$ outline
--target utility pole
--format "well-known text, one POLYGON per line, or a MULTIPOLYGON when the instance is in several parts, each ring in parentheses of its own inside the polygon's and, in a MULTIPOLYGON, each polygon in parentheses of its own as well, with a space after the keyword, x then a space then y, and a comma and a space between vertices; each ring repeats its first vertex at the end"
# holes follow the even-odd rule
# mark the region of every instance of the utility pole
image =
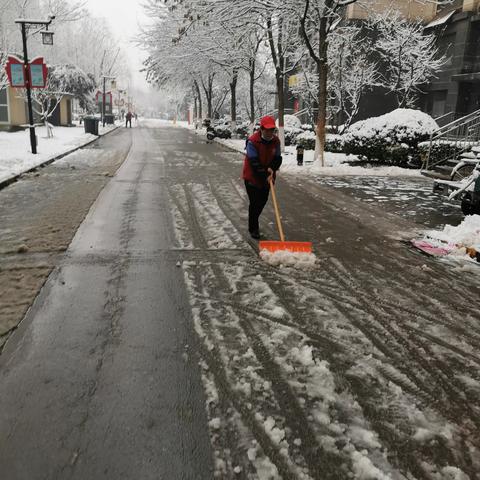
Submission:
POLYGON ((30 140, 32 154, 37 154, 37 147, 33 113, 31 90, 31 79, 29 62, 28 58, 27 41, 27 25, 46 26, 47 31, 42 31, 43 39, 43 43, 49 45, 53 44, 53 32, 48 32, 48 26, 49 26, 55 17, 50 15, 48 21, 25 20, 23 19, 15 20, 15 23, 21 24, 21 29, 23 46, 24 66, 24 74, 27 97, 29 124, 30 140))

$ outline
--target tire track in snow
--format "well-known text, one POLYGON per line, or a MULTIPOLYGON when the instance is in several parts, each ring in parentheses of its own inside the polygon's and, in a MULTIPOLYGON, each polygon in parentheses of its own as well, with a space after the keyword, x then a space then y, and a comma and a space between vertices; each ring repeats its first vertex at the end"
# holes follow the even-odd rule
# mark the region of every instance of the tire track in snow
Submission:
MULTIPOLYGON (((449 367, 434 354, 425 342, 419 342, 415 336, 410 336, 408 339, 391 329, 388 321, 383 320, 383 311, 370 306, 375 300, 375 296, 365 299, 365 308, 372 310, 372 317, 377 322, 381 322, 388 332, 409 352, 409 356, 403 356, 403 362, 412 370, 421 367, 429 378, 428 383, 434 387, 433 398, 429 406, 456 424, 460 421, 460 431, 466 429, 476 445, 480 444, 478 434, 480 422, 478 412, 468 403, 467 398, 473 398, 463 384, 459 382, 449 367)), ((427 379, 425 379, 418 387, 424 390, 427 379)), ((338 280, 341 282, 344 276, 338 280)), ((396 313, 393 309, 390 313, 396 313)))

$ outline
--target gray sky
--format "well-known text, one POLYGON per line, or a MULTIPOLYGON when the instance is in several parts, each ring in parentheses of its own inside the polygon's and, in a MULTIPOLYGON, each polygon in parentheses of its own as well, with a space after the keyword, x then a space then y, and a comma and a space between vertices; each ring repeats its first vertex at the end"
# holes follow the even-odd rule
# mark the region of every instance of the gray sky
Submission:
POLYGON ((133 87, 144 90, 149 89, 143 74, 138 72, 141 67, 141 61, 145 55, 141 50, 130 42, 130 39, 136 35, 139 31, 138 26, 146 21, 141 4, 143 0, 86 0, 87 8, 96 16, 105 18, 111 27, 113 31, 121 41, 124 49, 128 55, 133 76, 133 87))

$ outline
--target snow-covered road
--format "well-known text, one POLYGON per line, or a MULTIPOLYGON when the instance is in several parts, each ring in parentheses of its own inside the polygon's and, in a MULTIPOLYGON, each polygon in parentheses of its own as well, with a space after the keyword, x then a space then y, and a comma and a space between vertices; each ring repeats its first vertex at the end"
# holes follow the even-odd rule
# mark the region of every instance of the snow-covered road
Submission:
MULTIPOLYGON (((419 225, 388 210, 388 205, 358 201, 334 187, 298 177, 280 178, 277 185, 287 239, 312 241, 317 263, 304 268, 274 267, 262 261, 246 231, 247 199, 240 178, 241 156, 218 145, 208 145, 188 131, 146 122, 133 133, 137 152, 130 159, 132 172, 141 169, 140 177, 124 175, 111 180, 135 193, 136 202, 119 202, 118 211, 113 208, 115 197, 99 208, 110 213, 111 221, 131 230, 130 242, 112 241, 112 230, 97 222, 92 246, 123 251, 111 288, 118 286, 115 296, 123 304, 116 321, 123 326, 134 320, 139 292, 127 289, 120 266, 127 261, 139 267, 132 276, 143 282, 141 263, 155 265, 164 256, 177 266, 185 282, 188 312, 180 302, 169 315, 189 318, 197 339, 175 338, 179 342, 171 352, 200 363, 216 479, 245 479, 474 480, 480 473, 480 363, 480 277, 425 257, 407 247, 403 240, 413 237, 419 225), (168 211, 168 227, 156 222, 168 211)), ((106 347, 113 362, 129 339, 120 332, 106 347)), ((262 217, 262 229, 268 238, 277 238, 270 205, 262 217)), ((141 298, 142 302, 157 300, 150 285, 141 298)), ((165 269, 164 278, 150 277, 160 285, 168 284, 169 269, 165 269)), ((125 361, 120 379, 134 374, 125 361)), ((136 337, 137 355, 147 355, 136 337)), ((137 384, 138 396, 151 394, 137 384)), ((150 323, 144 335, 155 335, 150 323)), ((104 259, 114 267, 114 255, 104 259)))

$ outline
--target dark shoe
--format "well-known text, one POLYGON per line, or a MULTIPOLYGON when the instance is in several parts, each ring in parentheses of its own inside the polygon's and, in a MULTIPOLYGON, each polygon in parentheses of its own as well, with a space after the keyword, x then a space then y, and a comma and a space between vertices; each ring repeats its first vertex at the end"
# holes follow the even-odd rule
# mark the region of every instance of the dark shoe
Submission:
POLYGON ((254 230, 256 231, 252 231, 251 230, 250 235, 252 238, 257 240, 260 239, 260 234, 258 230, 254 230))

